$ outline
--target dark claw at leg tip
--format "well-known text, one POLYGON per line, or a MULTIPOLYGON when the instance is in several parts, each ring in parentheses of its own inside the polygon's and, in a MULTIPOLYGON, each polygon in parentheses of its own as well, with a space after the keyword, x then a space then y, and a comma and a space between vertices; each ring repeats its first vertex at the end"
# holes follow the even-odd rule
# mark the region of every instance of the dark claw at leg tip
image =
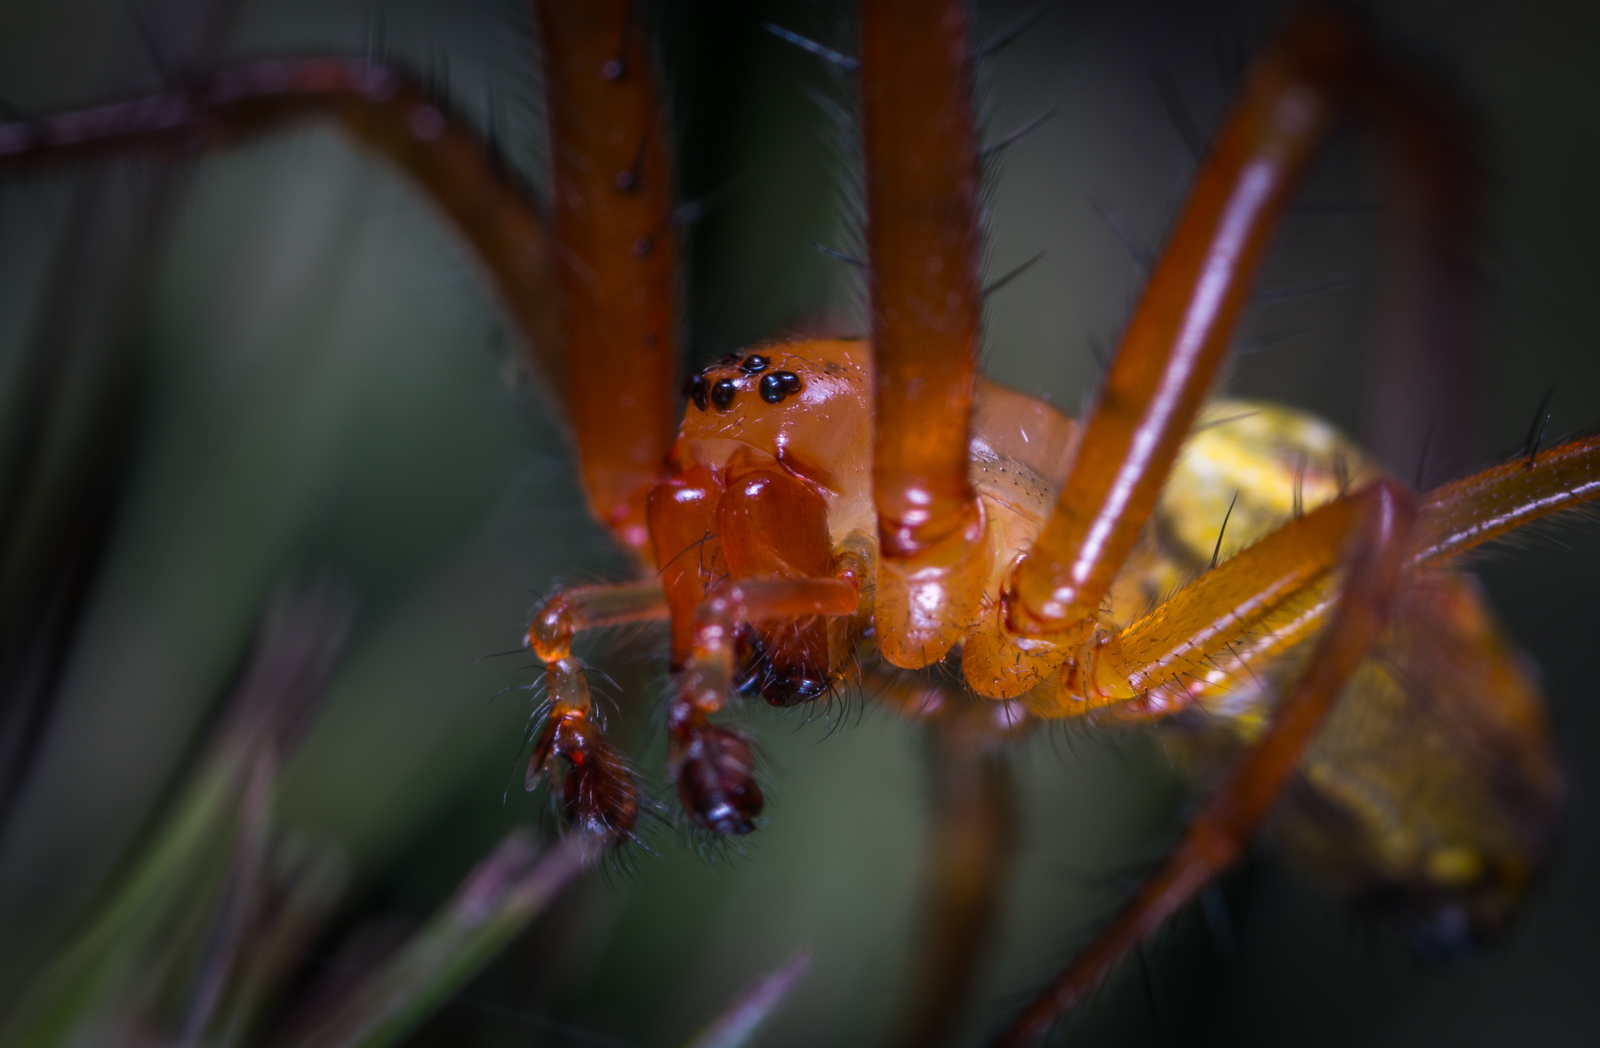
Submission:
POLYGON ((743 835, 752 832, 763 805, 762 794, 753 777, 753 754, 745 741, 727 730, 715 727, 703 727, 693 733, 678 771, 678 790, 682 806, 697 825, 722 835, 743 835))

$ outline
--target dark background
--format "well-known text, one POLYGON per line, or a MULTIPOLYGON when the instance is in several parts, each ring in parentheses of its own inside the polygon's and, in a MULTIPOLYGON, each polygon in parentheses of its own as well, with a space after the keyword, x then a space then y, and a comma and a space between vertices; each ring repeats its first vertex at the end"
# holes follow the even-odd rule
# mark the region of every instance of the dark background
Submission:
MULTIPOLYGON (((471 261, 410 187, 323 129, 303 129, 193 162, 127 161, 0 184, 0 360, 8 441, 29 409, 26 363, 46 344, 72 362, 46 473, 103 495, 65 520, 93 520, 77 610, 58 635, 67 655, 0 836, 0 992, 9 994, 80 913, 186 761, 270 591, 307 570, 334 573, 360 601, 352 649, 281 798, 285 824, 341 842, 355 874, 340 930, 382 913, 426 914, 508 825, 549 820, 513 770, 535 668, 516 649, 529 606, 555 582, 618 576, 624 566, 585 515, 555 415, 539 391, 509 381, 515 349, 471 261)), ((745 714, 770 754, 769 825, 732 856, 706 857, 665 828, 621 871, 577 889, 421 1035, 427 1043, 671 1045, 752 977, 808 943, 815 969, 761 1044, 874 1043, 886 1029, 907 948, 923 831, 917 733, 884 713, 854 708, 845 727, 757 708, 745 714)), ((1390 936, 1263 857, 1228 881, 1238 956, 1228 961, 1194 915, 1185 917, 1071 1024, 1069 1043, 1592 1043, 1600 824, 1591 800, 1600 736, 1592 658, 1600 544, 1580 527, 1497 552, 1482 572, 1507 628, 1541 663, 1575 797, 1559 862, 1502 950, 1442 969, 1417 966, 1390 936)), ((1111 212, 1143 246, 1158 247, 1195 167, 1180 124, 1211 133, 1247 56, 1268 37, 1285 4, 1062 3, 994 60, 984 78, 990 140, 1052 108, 1056 116, 1009 152, 991 187, 991 278, 1045 249, 1046 259, 988 301, 987 374, 1077 411, 1142 282, 1138 263, 1094 205, 1111 212)), ((1451 88, 1472 120, 1484 176, 1483 390, 1472 458, 1515 450, 1548 388, 1555 435, 1600 418, 1599 237, 1600 99, 1592 69, 1600 25, 1564 3, 1369 5, 1379 36, 1451 88)), ((763 18, 845 45, 838 14, 817 4, 678 3, 661 11, 683 197, 706 203, 686 260, 686 338, 695 361, 819 319, 849 325, 855 303, 849 269, 805 246, 810 239, 846 248, 836 129, 812 96, 837 87, 819 63, 760 30, 763 18)), ((247 3, 208 42, 182 0, 64 0, 0 8, 0 95, 21 112, 41 113, 141 92, 220 58, 383 49, 436 81, 480 121, 493 109, 513 161, 538 181, 541 151, 530 15, 517 2, 247 3), (160 60, 140 39, 140 11, 160 60)), ((1015 758, 1025 797, 1022 848, 972 1020, 974 1034, 1047 973, 1120 896, 1122 875, 1157 855, 1179 817, 1183 791, 1154 735, 1056 734, 1027 744, 1015 758)), ((1227 389, 1307 407, 1360 434, 1371 328, 1379 190, 1360 140, 1343 133, 1329 147, 1267 267, 1266 288, 1323 290, 1253 307, 1227 389)), ((657 640, 637 634, 591 649, 621 687, 619 733, 659 784, 657 640)), ((979 36, 1002 29, 1029 5, 980 4, 979 36)))

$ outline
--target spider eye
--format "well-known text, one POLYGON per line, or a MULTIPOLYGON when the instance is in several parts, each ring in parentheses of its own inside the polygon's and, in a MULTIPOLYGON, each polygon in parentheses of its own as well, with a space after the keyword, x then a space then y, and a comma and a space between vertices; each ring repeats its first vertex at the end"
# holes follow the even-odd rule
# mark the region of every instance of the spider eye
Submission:
POLYGON ((720 410, 726 409, 732 402, 736 393, 736 388, 733 380, 724 378, 719 380, 711 387, 710 396, 712 403, 720 410))
POLYGON ((801 381, 795 373, 787 371, 777 371, 764 376, 759 384, 759 391, 762 399, 768 403, 778 404, 788 396, 799 392, 802 387, 801 381))
POLYGON ((747 374, 756 374, 765 370, 770 364, 770 359, 764 355, 754 354, 745 358, 740 364, 740 370, 747 374))
POLYGON ((688 395, 698 409, 703 412, 706 410, 708 402, 709 384, 706 378, 702 376, 692 380, 688 390, 688 395))

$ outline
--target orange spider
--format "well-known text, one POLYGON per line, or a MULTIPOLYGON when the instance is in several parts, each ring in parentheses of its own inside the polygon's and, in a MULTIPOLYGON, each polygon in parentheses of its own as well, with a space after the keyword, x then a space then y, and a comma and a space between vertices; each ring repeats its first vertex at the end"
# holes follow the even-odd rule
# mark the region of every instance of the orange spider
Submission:
MULTIPOLYGON (((1399 593, 1435 590, 1432 605, 1461 608, 1425 617, 1451 635, 1527 733, 1539 806, 1559 805, 1559 779, 1536 768, 1547 755, 1536 697, 1467 589, 1420 581, 1461 553, 1544 515, 1600 495, 1600 440, 1574 441, 1419 496, 1382 476, 1286 523, 1133 621, 1111 596, 1120 578, 1150 570, 1129 562, 1211 386, 1269 238, 1327 127, 1342 110, 1366 118, 1418 193, 1411 202, 1426 233, 1448 243, 1462 203, 1448 173, 1452 143, 1425 95, 1387 67, 1344 18, 1318 10, 1300 17, 1256 64, 1207 159, 1086 422, 1081 427, 1033 399, 983 383, 975 373, 980 320, 978 179, 962 4, 868 1, 860 6, 860 70, 872 341, 802 341, 759 346, 706 367, 683 387, 690 406, 670 447, 653 414, 639 414, 657 373, 618 362, 572 392, 606 418, 577 432, 595 513, 657 573, 635 584, 568 589, 537 612, 528 644, 548 668, 551 714, 528 767, 530 785, 562 756, 567 811, 605 833, 625 832, 636 812, 623 770, 589 721, 590 696, 570 641, 578 631, 645 619, 670 618, 675 683, 668 716, 669 768, 688 817, 716 833, 749 833, 762 804, 748 742, 710 719, 740 690, 757 690, 775 706, 815 698, 867 651, 893 668, 927 668, 958 650, 967 688, 1002 705, 996 735, 1022 730, 1030 718, 1155 717, 1245 686, 1255 672, 1315 635, 1316 645, 1254 748, 1123 912, 1001 1039, 1011 1045, 1036 1037, 1242 852, 1333 703, 1389 624, 1399 593), (665 477, 646 468, 665 457, 665 477)), ((557 239, 586 245, 614 215, 605 172, 650 170, 659 133, 648 123, 612 135, 610 165, 561 152, 560 128, 603 110, 601 99, 567 83, 580 32, 547 8, 552 126, 556 129, 557 239)), ((597 356, 665 345, 667 291, 645 292, 631 275, 606 298, 597 258, 563 268, 568 345, 597 356)), ((596 51, 576 71, 596 93, 596 51)), ((894 677, 868 671, 894 697, 894 677)), ((930 712, 926 694, 902 705, 930 712)))
MULTIPOLYGON (((776 342, 713 363, 684 384, 685 416, 675 432, 674 230, 668 156, 642 29, 627 1, 541 3, 554 187, 545 215, 467 126, 400 73, 369 62, 328 59, 264 62, 214 73, 183 92, 0 128, 0 168, 142 145, 195 147, 322 114, 414 176, 472 243, 523 336, 563 385, 591 509, 640 565, 638 582, 563 590, 538 609, 527 642, 547 667, 551 708, 529 764, 529 787, 556 768, 566 814, 591 831, 619 840, 634 826, 640 804, 630 775, 593 720, 583 664, 570 653, 575 634, 631 621, 670 620, 674 692, 668 711, 669 766, 686 816, 714 833, 749 833, 762 806, 749 742, 712 719, 741 690, 782 706, 815 698, 857 668, 908 716, 952 717, 983 740, 1004 740, 1046 719, 1153 719, 1255 688, 1284 655, 1301 659, 1246 757, 1191 823, 1181 843, 1117 918, 1002 1038, 1020 1044, 1043 1031, 1239 854, 1300 762, 1325 715, 1392 623, 1400 648, 1416 647, 1422 622, 1511 719, 1537 758, 1544 741, 1536 700, 1471 589, 1445 568, 1461 553, 1600 494, 1600 437, 1546 448, 1419 496, 1391 478, 1341 470, 1327 501, 1273 528, 1142 615, 1129 605, 1173 560, 1149 544, 1147 527, 1198 420, 1271 234, 1328 127, 1345 112, 1371 125, 1411 186, 1415 224, 1448 242, 1460 218, 1446 127, 1420 91, 1373 53, 1356 26, 1326 10, 1303 14, 1259 60, 1212 147, 1085 422, 978 377, 980 216, 964 6, 959 0, 862 0, 859 56, 864 155, 872 339, 776 342), (967 689, 899 674, 958 658, 967 689)), ((1554 808, 1560 782, 1546 778, 1536 803, 1554 808)))

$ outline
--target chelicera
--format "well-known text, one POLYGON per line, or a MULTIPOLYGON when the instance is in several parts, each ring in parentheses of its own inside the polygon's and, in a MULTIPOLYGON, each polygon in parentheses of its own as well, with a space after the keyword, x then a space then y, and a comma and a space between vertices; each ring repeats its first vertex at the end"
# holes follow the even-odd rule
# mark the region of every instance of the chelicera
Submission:
MULTIPOLYGON (((404 75, 372 63, 329 59, 259 63, 217 73, 170 97, 0 127, 0 164, 10 167, 148 144, 196 147, 310 115, 323 115, 412 175, 476 250, 523 338, 560 378, 591 509, 638 566, 635 581, 562 590, 538 608, 527 641, 546 669, 550 702, 527 769, 530 786, 557 775, 562 808, 574 823, 615 843, 631 833, 641 806, 630 773, 595 721, 584 666, 570 648, 581 631, 657 619, 670 625, 669 768, 685 817, 714 834, 750 833, 763 807, 751 742, 715 718, 742 691, 783 706, 812 700, 859 667, 868 687, 912 717, 949 718, 967 744, 994 747, 1046 720, 1163 718, 1255 686, 1280 657, 1298 654, 1303 664, 1274 688, 1271 725, 1127 908, 1005 1037, 1017 1044, 1039 1033, 1241 852, 1347 682, 1417 594, 1483 681, 1513 678, 1477 595, 1448 570, 1461 553, 1600 494, 1600 439, 1560 443, 1420 495, 1393 479, 1330 458, 1332 485, 1318 505, 1300 503, 1311 439, 1304 418, 1277 418, 1283 441, 1240 439, 1253 463, 1296 457, 1294 511, 1273 521, 1271 493, 1250 485, 1235 492, 1254 544, 1211 565, 1148 612, 1134 602, 1175 559, 1143 544, 1171 479, 1194 480, 1181 463, 1269 238, 1319 142, 1341 114, 1372 127, 1420 192, 1409 203, 1424 228, 1453 229, 1446 123, 1343 16, 1315 11, 1296 20, 1258 61, 1208 156, 1093 407, 1081 424, 1032 398, 983 382, 977 368, 981 306, 979 180, 964 7, 958 0, 864 0, 860 9, 860 73, 871 338, 775 342, 721 359, 677 386, 674 245, 668 154, 642 29, 626 2, 541 4, 553 175, 549 210, 539 207, 470 128, 404 75), (963 681, 905 674, 943 664, 963 681)), ((1428 853, 1436 878, 1493 890, 1511 876, 1493 855, 1428 853)), ((1559 802, 1559 785, 1539 780, 1529 790, 1545 815, 1559 802)), ((1518 679, 1490 699, 1528 702, 1518 679)), ((1536 765, 1546 740, 1534 729, 1527 744, 1536 765)))

